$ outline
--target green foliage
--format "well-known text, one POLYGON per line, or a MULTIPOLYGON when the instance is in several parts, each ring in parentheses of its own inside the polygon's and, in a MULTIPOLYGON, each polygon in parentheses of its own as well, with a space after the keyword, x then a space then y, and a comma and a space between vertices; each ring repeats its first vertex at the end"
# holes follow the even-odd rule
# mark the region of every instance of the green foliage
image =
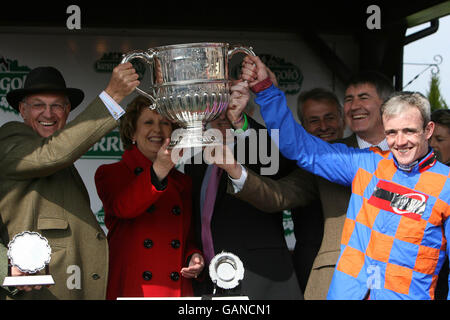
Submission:
POLYGON ((439 109, 448 109, 448 106, 441 95, 439 87, 440 86, 440 82, 439 75, 437 74, 432 74, 431 78, 429 91, 427 93, 427 97, 430 103, 432 112, 439 109))

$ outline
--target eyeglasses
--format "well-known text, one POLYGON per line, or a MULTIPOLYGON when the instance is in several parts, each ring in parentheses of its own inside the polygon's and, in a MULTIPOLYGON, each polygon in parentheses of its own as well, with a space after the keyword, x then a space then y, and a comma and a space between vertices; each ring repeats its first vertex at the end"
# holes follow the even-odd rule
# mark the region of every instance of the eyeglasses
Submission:
POLYGON ((64 103, 62 104, 58 103, 54 103, 49 105, 45 103, 42 102, 28 103, 25 101, 21 101, 25 104, 31 107, 34 111, 38 112, 42 112, 46 109, 47 105, 49 106, 52 112, 58 113, 62 113, 65 109, 66 106, 68 106, 68 103, 64 103))

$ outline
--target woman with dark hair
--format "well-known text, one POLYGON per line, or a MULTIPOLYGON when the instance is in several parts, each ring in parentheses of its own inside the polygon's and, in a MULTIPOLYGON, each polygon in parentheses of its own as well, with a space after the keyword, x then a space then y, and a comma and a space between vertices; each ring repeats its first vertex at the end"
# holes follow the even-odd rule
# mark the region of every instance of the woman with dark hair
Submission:
POLYGON ((193 296, 191 279, 196 277, 203 271, 204 261, 200 251, 195 248, 192 232, 191 215, 192 208, 191 181, 189 177, 174 169, 174 164, 171 159, 171 151, 167 148, 173 128, 170 121, 149 108, 150 100, 138 95, 130 104, 120 122, 120 134, 125 150, 120 162, 99 166, 96 172, 95 179, 98 195, 103 203, 110 251, 107 299, 115 299, 119 297, 166 297, 193 296))

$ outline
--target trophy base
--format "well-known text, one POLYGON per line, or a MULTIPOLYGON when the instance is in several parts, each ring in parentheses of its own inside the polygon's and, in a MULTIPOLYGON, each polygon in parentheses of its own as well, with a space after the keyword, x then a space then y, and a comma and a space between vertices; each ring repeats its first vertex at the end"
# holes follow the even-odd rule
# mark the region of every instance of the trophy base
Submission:
POLYGON ((220 146, 222 145, 222 141, 218 141, 213 139, 209 139, 205 137, 199 137, 201 138, 187 136, 189 137, 183 137, 182 139, 178 140, 171 140, 168 147, 169 149, 182 148, 194 148, 199 147, 216 146, 220 146))
POLYGON ((2 285, 3 287, 10 286, 28 286, 47 285, 51 285, 55 284, 55 283, 52 276, 50 275, 36 275, 34 276, 13 276, 5 277, 2 285))
POLYGON ((203 131, 201 124, 199 126, 192 127, 184 129, 177 129, 172 135, 171 140, 168 147, 169 149, 182 148, 193 148, 197 147, 218 146, 223 146, 223 137, 216 132, 211 130, 203 131))

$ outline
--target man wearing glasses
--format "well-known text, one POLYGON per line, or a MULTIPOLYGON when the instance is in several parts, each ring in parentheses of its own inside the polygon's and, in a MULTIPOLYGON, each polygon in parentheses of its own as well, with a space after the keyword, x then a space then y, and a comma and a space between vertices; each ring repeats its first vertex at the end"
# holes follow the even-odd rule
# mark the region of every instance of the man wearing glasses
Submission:
POLYGON ((30 71, 23 88, 11 91, 6 95, 10 105, 19 112, 24 122, 12 121, 5 124, 0 128, 0 251, 0 286, 7 275, 22 276, 27 274, 20 271, 17 266, 8 266, 7 245, 16 234, 26 231, 37 232, 47 239, 52 250, 49 271, 56 283, 50 287, 32 286, 4 287, 0 290, 0 299, 104 299, 108 274, 108 247, 105 235, 90 208, 89 196, 81 178, 73 164, 97 141, 117 126, 119 118, 124 112, 119 103, 139 85, 138 76, 130 63, 116 67, 105 90, 93 101, 72 121, 66 127, 66 122, 70 112, 83 102, 84 94, 80 89, 66 87, 65 80, 59 71, 52 67, 39 67, 30 71))

